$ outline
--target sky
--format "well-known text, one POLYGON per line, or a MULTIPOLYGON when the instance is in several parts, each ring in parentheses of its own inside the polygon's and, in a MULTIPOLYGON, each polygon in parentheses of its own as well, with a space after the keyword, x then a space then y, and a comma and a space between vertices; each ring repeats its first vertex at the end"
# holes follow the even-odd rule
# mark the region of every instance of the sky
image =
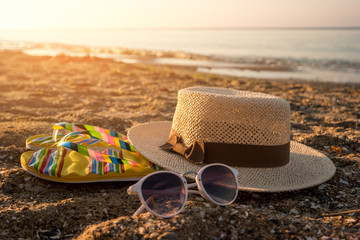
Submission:
POLYGON ((63 0, 59 1, 51 0, 0 0, 0 30, 69 29, 111 29, 120 28, 124 29, 191 28, 225 28, 270 27, 360 27, 360 0, 303 0, 299 1, 283 0, 152 0, 63 0))

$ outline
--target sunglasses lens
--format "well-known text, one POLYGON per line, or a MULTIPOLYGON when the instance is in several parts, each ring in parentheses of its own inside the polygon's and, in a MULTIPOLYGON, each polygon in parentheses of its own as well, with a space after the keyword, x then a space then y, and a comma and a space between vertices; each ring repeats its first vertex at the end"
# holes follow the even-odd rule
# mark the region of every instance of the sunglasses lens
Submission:
POLYGON ((235 177, 233 173, 229 168, 219 165, 214 165, 206 168, 202 173, 201 177, 204 189, 209 196, 216 202, 220 204, 227 204, 231 203, 234 199, 237 193, 237 187, 236 183, 237 179, 235 177))
POLYGON ((186 200, 185 191, 185 187, 183 182, 177 175, 169 173, 162 173, 160 172, 151 176, 150 176, 143 182, 141 192, 147 206, 154 212, 159 215, 165 216, 170 216, 174 215, 180 211, 184 205, 186 200))

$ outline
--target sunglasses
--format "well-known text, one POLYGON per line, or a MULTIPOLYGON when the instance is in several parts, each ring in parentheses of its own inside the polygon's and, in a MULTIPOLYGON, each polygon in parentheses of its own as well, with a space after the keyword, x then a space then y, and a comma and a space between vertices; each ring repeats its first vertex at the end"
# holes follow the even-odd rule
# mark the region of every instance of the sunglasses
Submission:
MULTIPOLYGON (((143 178, 135 184, 129 187, 127 191, 129 195, 138 195, 143 205, 132 215, 134 216, 138 215, 146 209, 153 214, 159 217, 168 218, 172 217, 178 214, 182 211, 186 204, 188 193, 196 193, 213 203, 221 206, 225 206, 234 202, 238 193, 238 184, 237 179, 238 171, 226 165, 217 163, 207 165, 200 169, 195 178, 196 182, 188 184, 184 176, 171 171, 161 171, 152 173, 143 178), (196 185, 199 190, 190 190, 189 188, 195 187, 196 185)), ((196 172, 187 172, 184 175, 188 174, 196 172)))

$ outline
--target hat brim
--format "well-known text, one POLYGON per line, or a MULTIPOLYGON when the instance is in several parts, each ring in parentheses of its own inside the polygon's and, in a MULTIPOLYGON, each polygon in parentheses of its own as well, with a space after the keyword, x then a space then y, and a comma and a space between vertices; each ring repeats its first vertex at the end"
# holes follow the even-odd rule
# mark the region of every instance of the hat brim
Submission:
MULTIPOLYGON (((239 171, 238 178, 239 190, 263 192, 277 192, 297 190, 314 186, 322 183, 330 179, 335 173, 336 169, 332 161, 323 154, 309 147, 291 140, 290 145, 290 162, 285 166, 274 168, 251 168, 233 167, 239 171)), ((149 122, 132 127, 128 132, 128 136, 131 142, 138 152, 144 156, 150 161, 166 169, 180 173, 184 173, 190 171, 197 171, 205 165, 198 165, 191 162, 182 156, 178 154, 162 150, 158 147, 167 142, 172 125, 172 121, 159 121, 155 122, 149 122)))

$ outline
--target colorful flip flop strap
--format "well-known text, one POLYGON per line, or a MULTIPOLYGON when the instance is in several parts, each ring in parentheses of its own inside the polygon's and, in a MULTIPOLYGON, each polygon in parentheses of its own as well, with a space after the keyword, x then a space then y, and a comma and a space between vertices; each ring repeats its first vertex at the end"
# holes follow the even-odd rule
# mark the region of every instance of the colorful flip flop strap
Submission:
POLYGON ((57 123, 53 125, 54 132, 53 136, 55 140, 56 139, 57 131, 63 129, 65 129, 71 132, 81 131, 85 131, 98 132, 101 134, 106 134, 106 135, 119 138, 128 143, 130 142, 126 135, 103 128, 96 126, 84 124, 85 125, 79 124, 72 124, 64 122, 60 122, 62 123, 57 123))
POLYGON ((35 152, 34 153, 27 163, 27 166, 31 167, 38 173, 50 176, 55 176, 60 177, 61 175, 62 168, 64 164, 64 159, 67 152, 67 149, 55 150, 45 148, 35 152))
MULTIPOLYGON (((33 139, 29 144, 39 144, 42 145, 37 147, 50 148, 56 148, 57 144, 61 139, 65 135, 57 135, 57 137, 56 141, 54 141, 52 136, 41 137, 33 139)), ((79 135, 76 135, 72 136, 72 141, 76 142, 80 144, 83 143, 89 145, 93 145, 102 141, 99 139, 90 138, 88 139, 79 140, 76 138, 79 138, 79 135)))
POLYGON ((67 130, 70 132, 80 131, 84 131, 99 132, 98 136, 100 139, 93 138, 83 139, 78 135, 73 135, 71 141, 81 144, 82 143, 89 145, 94 145, 100 142, 103 137, 106 141, 106 136, 110 136, 120 138, 123 142, 130 143, 129 139, 125 135, 103 128, 95 126, 84 124, 86 125, 76 124, 72 124, 64 122, 60 122, 62 123, 57 123, 53 125, 53 135, 49 136, 41 137, 33 139, 26 144, 30 146, 34 146, 36 148, 56 148, 57 144, 64 135, 65 134, 59 134, 59 130, 67 130))
POLYGON ((107 151, 112 155, 105 154, 100 152, 76 143, 66 141, 71 135, 82 134, 90 136, 92 138, 97 138, 102 140, 114 146, 136 153, 135 149, 129 144, 123 141, 116 137, 109 136, 104 134, 106 136, 99 135, 99 132, 85 131, 79 131, 77 132, 73 132, 68 134, 62 138, 58 145, 74 151, 76 151, 84 155, 102 162, 117 164, 122 164, 126 163, 134 166, 138 166, 139 164, 133 161, 127 160, 123 158, 123 154, 122 150, 118 151, 112 150, 114 151, 107 151))
MULTIPOLYGON (((57 177, 61 177, 61 173, 64 165, 65 157, 68 151, 68 150, 64 148, 60 148, 57 150, 48 149, 44 148, 34 153, 30 159, 27 164, 28 167, 31 167, 37 172, 44 175, 57 177)), ((107 163, 101 162, 95 159, 90 159, 89 170, 89 174, 94 173, 99 175, 103 175, 111 172, 118 173, 125 173, 125 164, 127 163, 117 164, 107 163)), ((150 165, 154 170, 159 170, 156 165, 153 167, 150 165)))

